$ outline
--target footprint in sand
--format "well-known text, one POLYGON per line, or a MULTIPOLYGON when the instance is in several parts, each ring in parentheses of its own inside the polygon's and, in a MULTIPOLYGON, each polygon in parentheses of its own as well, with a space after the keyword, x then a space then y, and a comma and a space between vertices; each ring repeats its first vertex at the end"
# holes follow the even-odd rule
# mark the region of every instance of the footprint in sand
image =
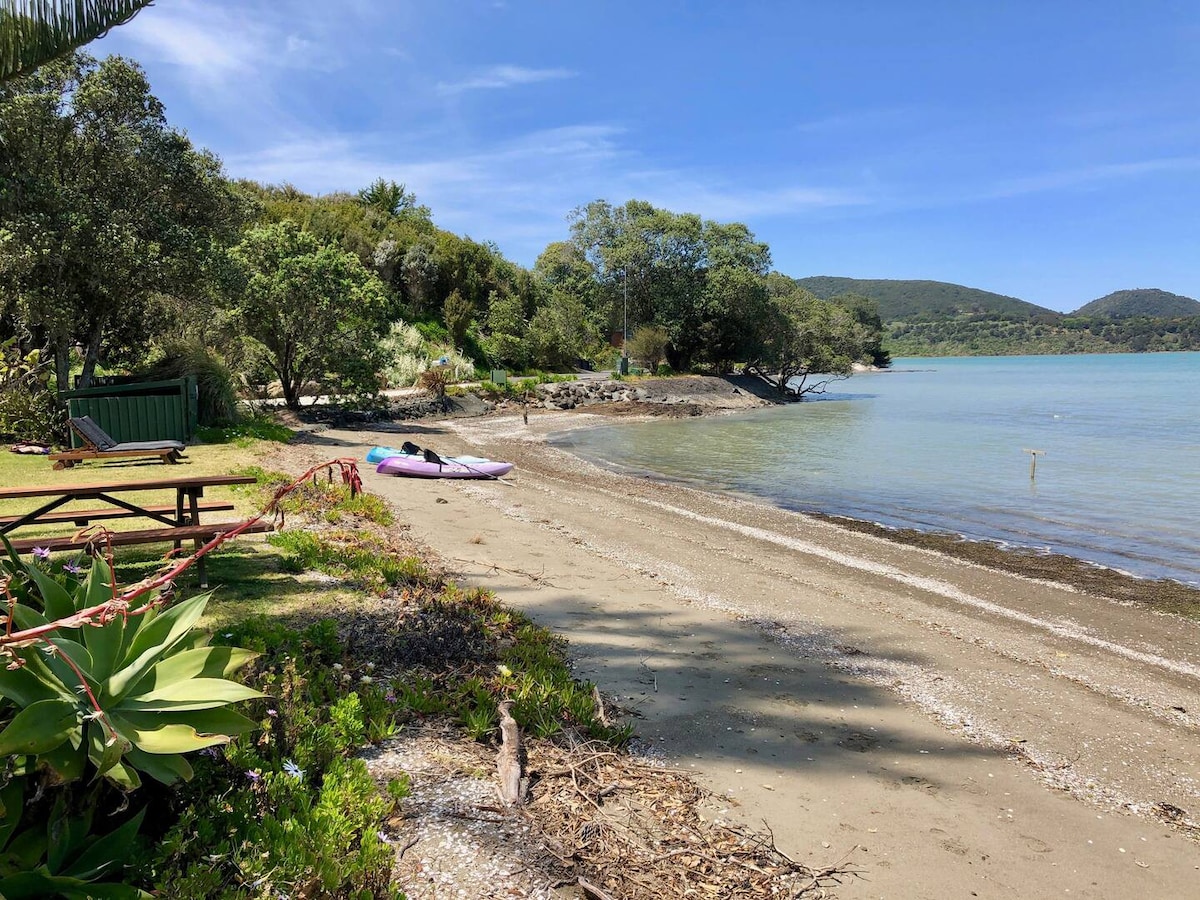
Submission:
POLYGON ((928 780, 919 776, 904 776, 899 780, 902 784, 919 789, 931 795, 938 794, 938 787, 928 780))
POLYGON ((876 748, 879 742, 876 738, 868 734, 857 732, 850 732, 838 741, 838 745, 852 751, 859 752, 866 752, 876 748))

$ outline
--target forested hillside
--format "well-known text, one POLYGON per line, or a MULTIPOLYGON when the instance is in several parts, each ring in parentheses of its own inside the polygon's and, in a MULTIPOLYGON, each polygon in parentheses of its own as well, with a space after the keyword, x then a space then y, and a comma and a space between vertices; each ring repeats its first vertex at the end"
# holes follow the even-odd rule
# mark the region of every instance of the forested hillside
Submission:
POLYGON ((1076 310, 1072 315, 1114 319, 1138 317, 1174 318, 1200 315, 1200 301, 1158 289, 1135 289, 1117 291, 1090 302, 1076 310))
POLYGON ((1053 312, 1043 307, 1015 298, 957 284, 922 280, 861 279, 827 276, 812 276, 796 279, 797 284, 823 299, 844 294, 860 295, 876 301, 883 322, 963 315, 991 314, 1024 317, 1053 312))

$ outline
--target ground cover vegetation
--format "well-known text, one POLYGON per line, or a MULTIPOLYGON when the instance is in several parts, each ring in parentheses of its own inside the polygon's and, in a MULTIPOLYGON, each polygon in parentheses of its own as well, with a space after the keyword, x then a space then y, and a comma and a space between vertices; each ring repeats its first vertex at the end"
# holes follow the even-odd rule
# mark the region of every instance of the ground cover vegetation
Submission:
MULTIPOLYGON (((609 723, 591 685, 575 682, 566 663, 565 642, 500 604, 489 592, 455 586, 414 545, 380 536, 393 514, 378 498, 351 492, 345 484, 319 476, 300 485, 279 504, 292 524, 267 543, 215 554, 209 563, 218 592, 197 593, 181 571, 163 571, 163 560, 141 550, 92 561, 77 555, 0 558, 0 580, 9 603, 2 650, 14 665, 0 669, 0 748, 7 764, 0 790, 0 892, 6 897, 105 897, 254 898, 266 896, 402 897, 392 878, 395 852, 388 829, 408 790, 403 776, 378 785, 359 756, 365 748, 422 723, 443 722, 486 744, 496 740, 500 700, 513 700, 512 714, 533 740, 594 740, 614 749, 629 739, 629 727, 609 723)), ((258 467, 254 502, 274 497, 293 477, 258 467)))

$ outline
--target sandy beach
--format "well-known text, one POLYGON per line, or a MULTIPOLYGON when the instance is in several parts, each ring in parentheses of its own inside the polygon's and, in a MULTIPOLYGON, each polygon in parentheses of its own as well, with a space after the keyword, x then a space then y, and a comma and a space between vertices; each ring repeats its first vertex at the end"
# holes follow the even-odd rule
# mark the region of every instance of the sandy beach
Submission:
POLYGON ((605 471, 545 444, 546 434, 612 419, 583 412, 538 411, 524 425, 519 411, 485 417, 389 425, 382 431, 330 429, 306 436, 316 453, 358 456, 372 445, 413 441, 444 453, 467 452, 517 463, 505 483, 430 481, 379 476, 364 465, 364 486, 393 502, 402 520, 465 581, 484 586, 569 639, 577 671, 634 714, 641 752, 667 759, 728 800, 719 815, 772 830, 780 849, 812 865, 844 859, 860 873, 835 891, 842 898, 1193 897, 1200 879, 1200 623, 1023 576, 753 502, 605 471))

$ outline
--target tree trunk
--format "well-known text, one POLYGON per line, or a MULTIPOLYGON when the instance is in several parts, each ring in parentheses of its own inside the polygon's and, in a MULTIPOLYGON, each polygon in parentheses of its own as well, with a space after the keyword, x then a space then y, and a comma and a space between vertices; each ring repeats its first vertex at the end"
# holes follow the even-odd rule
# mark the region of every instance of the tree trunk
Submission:
POLYGON ((85 355, 82 372, 80 378, 80 388, 86 388, 91 386, 94 376, 95 369, 98 362, 98 356, 103 333, 101 324, 96 324, 89 335, 85 351, 85 355))
POLYGON ((70 363, 71 345, 62 339, 54 343, 55 372, 58 392, 65 391, 71 388, 69 381, 70 377, 70 363))

